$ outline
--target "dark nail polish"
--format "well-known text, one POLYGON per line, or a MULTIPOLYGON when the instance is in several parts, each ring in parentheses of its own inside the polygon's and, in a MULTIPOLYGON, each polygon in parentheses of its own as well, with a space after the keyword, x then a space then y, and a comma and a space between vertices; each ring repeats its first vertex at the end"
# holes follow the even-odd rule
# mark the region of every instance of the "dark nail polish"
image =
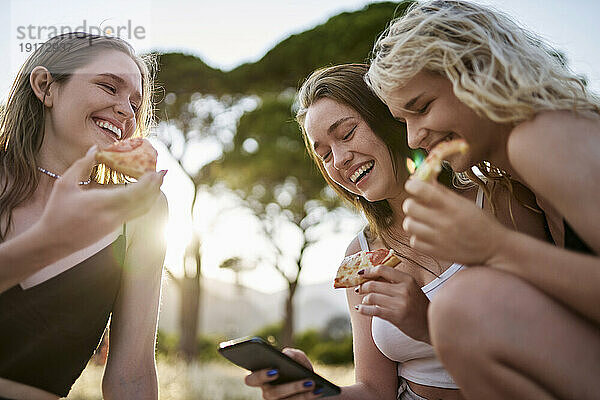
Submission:
POLYGON ((359 293, 359 287, 356 287, 354 290, 355 293, 359 293))
POLYGON ((267 376, 270 377, 274 376, 278 374, 278 370, 274 369, 267 371, 267 376))
POLYGON ((357 305, 354 306, 355 310, 359 310, 359 306, 357 305))
POLYGON ((307 381, 303 383, 303 386, 306 387, 312 387, 314 383, 311 381, 307 381))
POLYGON ((319 387, 320 388, 316 388, 313 392, 315 394, 319 394, 323 392, 323 388, 319 387))
POLYGON ((363 275, 365 273, 365 269, 362 269, 358 271, 357 274, 359 275, 363 275))

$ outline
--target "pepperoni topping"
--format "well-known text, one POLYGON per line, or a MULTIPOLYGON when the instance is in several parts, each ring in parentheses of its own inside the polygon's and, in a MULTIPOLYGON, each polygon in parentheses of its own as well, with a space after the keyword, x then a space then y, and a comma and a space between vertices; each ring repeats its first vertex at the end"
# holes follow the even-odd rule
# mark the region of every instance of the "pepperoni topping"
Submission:
POLYGON ((378 250, 371 251, 367 253, 372 264, 375 265, 379 265, 383 263, 387 257, 389 253, 389 250, 385 249, 376 249, 378 250))

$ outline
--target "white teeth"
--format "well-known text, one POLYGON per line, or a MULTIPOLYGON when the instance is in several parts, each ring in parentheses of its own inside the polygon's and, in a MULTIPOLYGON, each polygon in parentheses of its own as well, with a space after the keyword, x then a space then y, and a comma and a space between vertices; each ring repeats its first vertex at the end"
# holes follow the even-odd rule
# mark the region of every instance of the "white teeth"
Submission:
POLYGON ((103 128, 110 129, 108 130, 112 131, 120 140, 122 131, 121 130, 110 123, 106 121, 95 120, 97 121, 94 122, 99 126, 103 128))
POLYGON ((350 180, 354 183, 356 183, 356 181, 363 172, 370 168, 375 164, 373 163, 375 162, 371 161, 369 162, 358 169, 350 178, 350 180))

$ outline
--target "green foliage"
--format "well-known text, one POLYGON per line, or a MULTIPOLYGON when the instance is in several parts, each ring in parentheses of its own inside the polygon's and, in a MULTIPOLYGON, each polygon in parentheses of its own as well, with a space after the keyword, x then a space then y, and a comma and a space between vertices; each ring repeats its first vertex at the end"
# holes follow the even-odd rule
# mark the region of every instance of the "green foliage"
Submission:
MULTIPOLYGON (((212 335, 199 335, 197 339, 198 353, 197 359, 200 361, 221 361, 222 359, 217 350, 219 343, 226 340, 224 337, 212 335)), ((179 354, 179 334, 169 334, 159 331, 157 332, 157 351, 159 355, 169 358, 176 358, 179 354)))
POLYGON ((157 333, 156 343, 157 341, 157 353, 165 355, 172 355, 176 354, 179 340, 177 334, 170 334, 163 332, 159 330, 157 333))
POLYGON ((268 342, 275 347, 279 347, 281 343, 283 325, 282 321, 274 324, 267 325, 262 328, 256 332, 253 336, 258 336, 262 338, 268 342))
POLYGON ((352 337, 348 336, 341 340, 335 341, 333 340, 320 342, 314 347, 313 347, 309 353, 312 358, 324 364, 345 364, 353 362, 353 350, 352 337))
MULTIPOLYGON (((342 364, 348 364, 353 362, 353 355, 352 336, 349 334, 339 339, 332 339, 324 332, 320 332, 315 329, 310 329, 294 336, 294 347, 299 349, 305 352, 311 361, 323 364, 331 364, 335 365, 342 364)), ((254 336, 259 336, 268 341, 274 346, 280 348, 282 327, 281 323, 268 325, 256 332, 254 336)))
MULTIPOLYGON (((312 199, 329 200, 322 196, 325 182, 306 152, 299 127, 293 119, 291 110, 292 99, 280 96, 266 96, 263 100, 262 105, 255 110, 244 115, 240 120, 234 140, 233 150, 225 153, 222 158, 211 167, 211 173, 214 178, 224 181, 234 190, 241 190, 250 198, 263 204, 276 203, 293 213, 295 222, 301 220, 306 202, 312 199), (244 149, 244 144, 247 140, 259 145, 255 151, 249 152, 244 149), (283 199, 279 197, 284 189, 291 193, 283 199)), ((329 206, 335 206, 332 201, 329 206)))
POLYGON ((217 351, 219 343, 220 343, 226 340, 225 338, 220 336, 204 335, 200 335, 197 340, 198 346, 198 360, 203 361, 221 360, 223 359, 217 351))
POLYGON ((315 329, 309 329, 295 336, 295 347, 304 351, 305 353, 310 354, 315 347, 316 346, 323 341, 323 337, 319 331, 315 329))
MULTIPOLYGON (((291 36, 278 44, 257 62, 244 64, 227 73, 210 67, 197 57, 180 53, 168 53, 161 56, 159 61, 160 69, 157 75, 157 83, 162 89, 155 99, 157 103, 162 100, 167 93, 175 93, 177 106, 187 103, 193 93, 222 95, 278 93, 289 87, 296 88, 311 71, 319 67, 342 63, 367 61, 375 40, 393 17, 401 15, 411 2, 392 3, 388 2, 369 4, 361 10, 339 14, 331 18, 325 23, 305 32, 291 36)), ((163 101, 159 106, 158 115, 161 119, 176 118, 179 107, 168 107, 163 101)))
MULTIPOLYGON (((347 335, 340 339, 329 338, 326 333, 314 329, 310 329, 294 336, 294 347, 304 351, 311 360, 324 364, 347 364, 353 362, 352 339, 351 335, 347 335)), ((210 335, 199 335, 197 339, 198 351, 197 360, 203 362, 224 360, 218 352, 218 344, 228 339, 220 336, 210 335)), ((157 351, 159 355, 168 358, 178 358, 178 334, 169 334, 159 331, 157 335, 157 351)), ((253 335, 261 337, 277 348, 281 348, 282 322, 263 327, 253 335)))
POLYGON ((348 334, 341 338, 337 339, 332 339, 324 332, 320 332, 314 329, 309 329, 295 337, 295 347, 304 351, 311 360, 319 362, 323 364, 347 364, 353 362, 353 353, 352 336, 348 334))
POLYGON ((371 4, 356 12, 345 12, 331 18, 325 23, 301 34, 293 35, 281 42, 268 52, 260 61, 250 64, 245 64, 231 71, 231 83, 229 89, 233 92, 250 92, 254 93, 279 92, 288 87, 297 87, 308 74, 316 68, 333 64, 356 62, 367 62, 371 50, 376 39, 395 15, 402 15, 411 2, 398 3, 384 2, 371 4))

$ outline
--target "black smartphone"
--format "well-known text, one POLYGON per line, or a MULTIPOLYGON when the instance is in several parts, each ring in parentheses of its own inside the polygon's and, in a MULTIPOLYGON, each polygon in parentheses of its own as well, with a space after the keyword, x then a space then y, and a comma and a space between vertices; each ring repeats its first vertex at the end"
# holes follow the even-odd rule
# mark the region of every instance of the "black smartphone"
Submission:
POLYGON ((235 364, 250 371, 255 371, 263 369, 277 369, 279 374, 278 378, 270 383, 273 384, 279 384, 307 379, 312 380, 315 384, 315 389, 322 388, 322 397, 339 395, 341 391, 340 388, 286 355, 259 337, 245 337, 225 342, 220 343, 218 351, 223 356, 235 364))

